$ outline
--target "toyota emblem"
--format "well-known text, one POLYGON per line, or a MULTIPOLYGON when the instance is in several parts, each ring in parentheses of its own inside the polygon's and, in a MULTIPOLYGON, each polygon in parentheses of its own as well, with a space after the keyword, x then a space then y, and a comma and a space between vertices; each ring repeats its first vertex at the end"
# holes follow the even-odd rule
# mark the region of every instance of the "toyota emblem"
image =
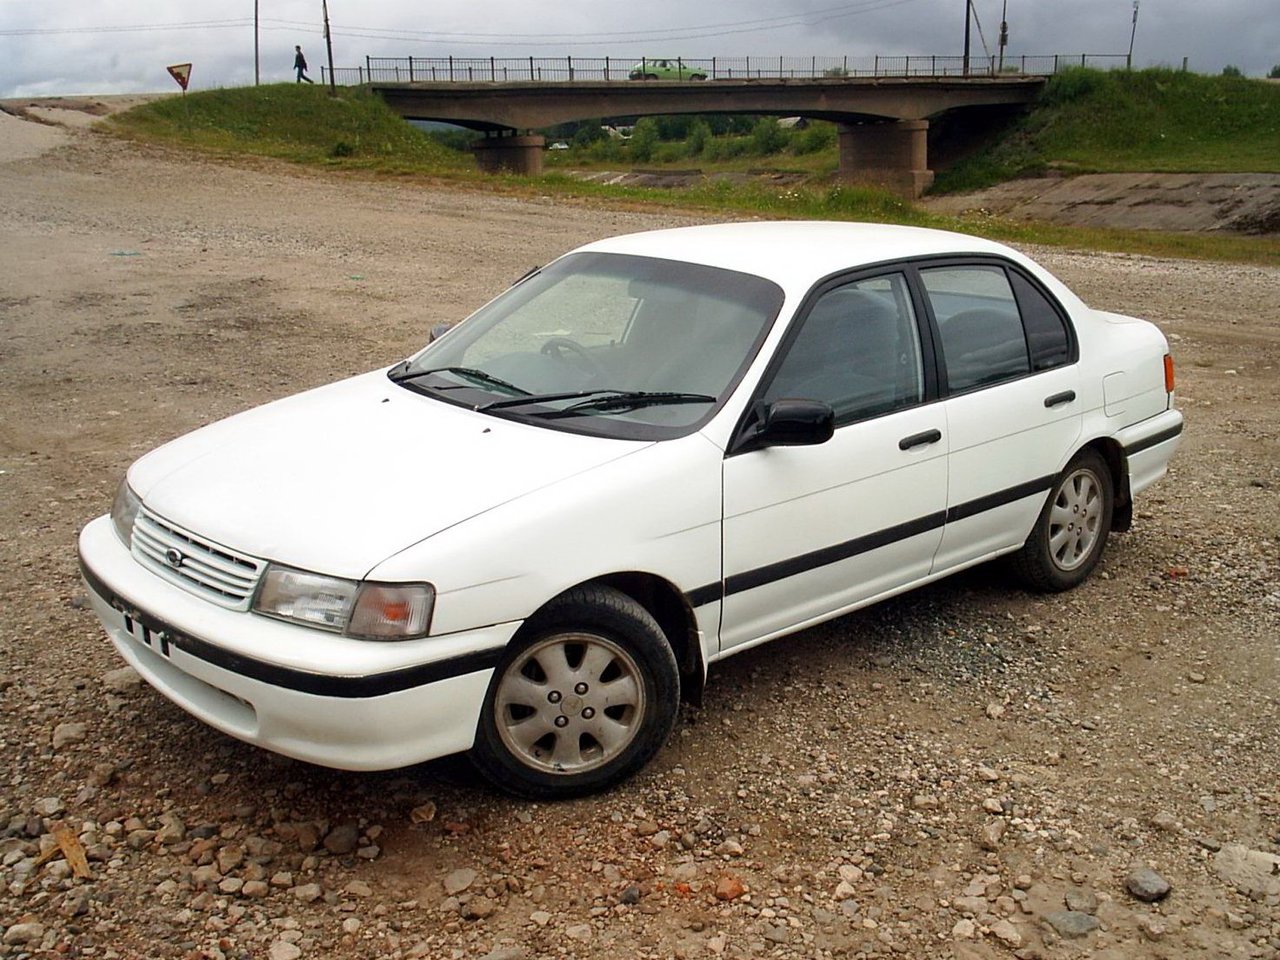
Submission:
POLYGON ((175 569, 180 567, 184 559, 184 554, 176 548, 168 548, 165 553, 165 559, 168 564, 175 569))

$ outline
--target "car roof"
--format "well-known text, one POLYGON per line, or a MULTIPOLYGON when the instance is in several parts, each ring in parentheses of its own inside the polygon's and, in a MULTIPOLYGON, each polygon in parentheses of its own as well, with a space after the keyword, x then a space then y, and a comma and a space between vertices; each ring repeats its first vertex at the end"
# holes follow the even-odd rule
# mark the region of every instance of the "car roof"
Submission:
POLYGON ((773 280, 785 289, 807 288, 818 279, 847 269, 905 258, 954 254, 997 254, 1027 264, 1027 259, 1002 244, 968 235, 934 229, 869 223, 794 221, 757 221, 676 228, 617 236, 582 246, 578 251, 617 253, 696 263, 753 274, 773 280))

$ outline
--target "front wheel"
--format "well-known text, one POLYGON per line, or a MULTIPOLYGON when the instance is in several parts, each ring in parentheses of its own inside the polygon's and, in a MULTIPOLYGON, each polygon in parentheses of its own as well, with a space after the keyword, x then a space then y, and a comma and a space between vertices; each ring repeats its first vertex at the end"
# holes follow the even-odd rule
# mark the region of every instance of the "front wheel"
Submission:
POLYGON ((480 772, 501 789, 527 797, 551 800, 599 791, 637 772, 662 746, 675 723, 680 695, 679 673, 672 649, 657 622, 637 601, 611 588, 595 586, 572 589, 532 618, 498 664, 486 696, 471 757, 480 772))
POLYGON ((1031 587, 1038 590, 1059 592, 1074 588, 1087 579, 1100 560, 1110 530, 1114 500, 1113 481, 1107 464, 1095 450, 1085 450, 1076 456, 1057 479, 1032 533, 1019 553, 1013 556, 1014 571, 1031 587))

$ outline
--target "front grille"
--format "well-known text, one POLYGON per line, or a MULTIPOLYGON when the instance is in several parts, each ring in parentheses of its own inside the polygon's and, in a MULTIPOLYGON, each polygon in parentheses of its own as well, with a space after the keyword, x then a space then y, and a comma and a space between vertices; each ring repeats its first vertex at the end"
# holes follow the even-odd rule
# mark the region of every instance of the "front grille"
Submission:
POLYGON ((165 579, 204 597, 229 607, 247 609, 266 563, 239 553, 200 537, 154 515, 144 507, 138 513, 131 536, 132 553, 137 560, 165 579))

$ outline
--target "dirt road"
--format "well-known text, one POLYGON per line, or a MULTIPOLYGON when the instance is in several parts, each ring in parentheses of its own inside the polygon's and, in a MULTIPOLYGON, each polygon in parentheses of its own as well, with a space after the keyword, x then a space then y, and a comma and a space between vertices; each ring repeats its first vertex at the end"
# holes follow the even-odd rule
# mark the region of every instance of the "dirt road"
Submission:
MULTIPOLYGON (((87 607, 73 552, 78 528, 107 509, 123 469, 151 446, 234 411, 405 356, 434 322, 460 318, 530 267, 595 236, 684 222, 675 217, 324 176, 270 163, 230 165, 131 147, 76 128, 0 161, 0 957, 490 957, 1055 957, 1276 958, 1280 950, 1280 612, 1280 270, 1049 251, 1040 258, 1095 306, 1152 317, 1173 339, 1188 433, 1170 476, 1141 501, 1133 532, 1113 539, 1101 575, 1069 596, 1029 596, 986 567, 714 667, 704 706, 686 709, 675 735, 648 772, 606 796, 547 806, 496 797, 457 759, 377 776, 337 773, 273 757, 203 727, 123 671, 87 607), (1162 900, 1154 879, 1134 871, 1144 864, 1172 887, 1162 900), (74 875, 83 848, 89 879, 74 875)), ((319 470, 342 450, 313 450, 304 468, 319 470)))

